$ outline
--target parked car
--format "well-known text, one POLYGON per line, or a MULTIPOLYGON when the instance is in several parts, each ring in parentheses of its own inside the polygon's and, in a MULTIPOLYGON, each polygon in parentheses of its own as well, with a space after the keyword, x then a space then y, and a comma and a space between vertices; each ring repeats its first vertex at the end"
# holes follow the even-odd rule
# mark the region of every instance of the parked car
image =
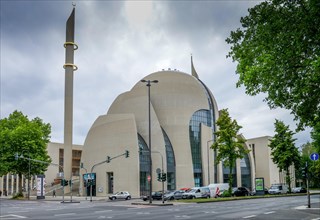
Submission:
POLYGON ((168 193, 164 194, 164 200, 175 200, 182 199, 182 194, 186 191, 180 190, 175 190, 177 191, 166 192, 168 193))
POLYGON ((112 200, 121 199, 130 200, 131 198, 131 196, 129 192, 125 191, 122 191, 118 192, 114 194, 109 196, 109 199, 112 200))
POLYGON ((234 195, 237 196, 248 196, 250 194, 250 190, 245 187, 238 187, 237 190, 234 191, 234 195))
POLYGON ((283 194, 288 193, 288 186, 284 184, 272 184, 269 190, 268 189, 269 194, 283 194))
POLYGON ((188 192, 183 193, 182 195, 182 199, 186 199, 203 198, 210 198, 210 191, 209 187, 194 187, 196 188, 192 188, 192 190, 188 192))
POLYGON ((302 187, 297 187, 292 189, 292 193, 307 193, 307 192, 306 188, 302 187))
MULTIPOLYGON (((152 192, 152 200, 162 200, 162 192, 160 191, 156 192, 152 192)), ((143 195, 145 196, 141 196, 141 198, 144 202, 145 201, 149 200, 149 195, 143 195)))

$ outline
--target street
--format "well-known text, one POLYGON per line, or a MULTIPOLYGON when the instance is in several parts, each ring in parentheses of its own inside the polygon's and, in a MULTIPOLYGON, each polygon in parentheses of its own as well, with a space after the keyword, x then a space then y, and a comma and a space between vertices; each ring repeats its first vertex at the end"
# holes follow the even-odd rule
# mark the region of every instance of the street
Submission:
POLYGON ((319 207, 320 195, 311 195, 311 209, 306 209, 307 201, 306 196, 298 196, 271 198, 253 199, 233 201, 205 203, 198 204, 196 203, 188 203, 174 202, 173 205, 167 206, 132 205, 132 203, 138 203, 142 200, 136 199, 125 201, 109 201, 105 200, 92 202, 83 200, 79 203, 62 203, 58 201, 33 200, 27 201, 1 199, 0 220, 19 219, 37 219, 46 220, 61 219, 65 220, 86 219, 151 219, 159 220, 166 219, 195 219, 199 220, 216 219, 283 219, 298 220, 302 219, 309 220, 320 220, 320 211, 319 207))

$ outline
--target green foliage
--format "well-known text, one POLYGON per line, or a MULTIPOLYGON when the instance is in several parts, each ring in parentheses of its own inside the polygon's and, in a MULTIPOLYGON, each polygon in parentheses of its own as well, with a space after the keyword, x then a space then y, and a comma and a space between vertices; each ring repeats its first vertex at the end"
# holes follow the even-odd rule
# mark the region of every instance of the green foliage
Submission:
POLYGON ((49 141, 51 130, 50 124, 43 123, 41 119, 37 117, 31 120, 26 116, 21 113, 23 112, 15 111, 6 118, 0 120, 0 145, 1 151, 0 176, 9 173, 18 174, 19 176, 24 175, 29 179, 29 164, 30 166, 30 175, 42 174, 46 171, 49 164, 44 164, 19 158, 17 161, 15 158, 15 153, 17 153, 25 158, 29 158, 50 163, 52 159, 48 156, 47 149, 47 145, 49 141))
POLYGON ((227 190, 223 191, 223 192, 221 196, 222 197, 231 197, 232 195, 233 194, 228 191, 230 190, 227 190))
POLYGON ((303 165, 304 167, 307 162, 308 164, 308 174, 309 172, 308 178, 310 182, 310 186, 313 187, 320 187, 320 160, 314 161, 310 160, 310 155, 313 153, 320 153, 320 123, 318 123, 313 129, 311 133, 312 143, 310 143, 306 144, 301 147, 302 151, 303 165))
POLYGON ((232 32, 225 42, 231 45, 231 50, 227 56, 231 58, 238 63, 236 71, 239 76, 238 87, 244 85, 246 89, 246 93, 250 95, 255 95, 259 93, 263 93, 267 94, 265 100, 271 108, 279 107, 289 109, 299 122, 299 128, 301 129, 306 125, 312 127, 319 123, 320 117, 320 19, 320 11, 319 0, 267 0, 250 9, 248 15, 240 19, 242 27, 232 32))
POLYGON ((12 198, 13 199, 20 199, 24 198, 24 196, 22 192, 19 192, 15 194, 12 198))
POLYGON ((230 172, 229 175, 229 192, 231 195, 232 185, 233 181, 232 172, 236 159, 240 158, 240 159, 244 157, 244 155, 249 153, 249 150, 246 149, 244 144, 246 140, 237 134, 242 127, 238 124, 236 120, 232 120, 229 114, 227 108, 220 111, 219 118, 216 123, 219 129, 215 134, 216 136, 216 142, 212 145, 211 149, 217 150, 217 159, 216 163, 223 162, 224 166, 229 167, 230 172))
POLYGON ((281 121, 276 119, 275 126, 275 135, 271 140, 269 146, 271 149, 271 154, 273 162, 277 165, 280 171, 285 171, 286 173, 286 182, 289 187, 289 192, 291 192, 291 180, 289 171, 289 167, 292 165, 296 166, 294 167, 299 167, 300 165, 301 160, 298 148, 296 148, 294 142, 296 139, 293 138, 294 133, 289 129, 289 126, 287 126, 281 121))

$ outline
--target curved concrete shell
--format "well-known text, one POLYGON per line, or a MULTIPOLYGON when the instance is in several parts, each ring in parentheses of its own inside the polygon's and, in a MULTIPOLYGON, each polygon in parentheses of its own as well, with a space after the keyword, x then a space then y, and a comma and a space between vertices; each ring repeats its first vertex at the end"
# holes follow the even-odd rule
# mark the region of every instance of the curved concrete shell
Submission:
MULTIPOLYGON (((157 171, 162 169, 168 176, 164 185, 165 190, 204 185, 218 181, 223 178, 217 174, 218 170, 214 165, 213 153, 210 147, 214 138, 215 122, 218 117, 218 108, 215 100, 210 90, 196 77, 189 74, 177 71, 159 71, 146 76, 143 80, 158 80, 158 83, 151 84, 150 91, 150 104, 152 152, 152 188, 154 192, 162 189, 162 183, 157 180, 157 171), (206 124, 200 121, 206 119, 206 124)), ((91 172, 96 173, 96 184, 93 195, 101 196, 110 193, 122 190, 129 191, 134 197, 139 196, 150 187, 147 178, 149 172, 145 165, 149 162, 144 160, 140 153, 148 150, 149 136, 148 91, 146 84, 139 81, 131 90, 119 95, 111 105, 106 115, 98 117, 89 131, 84 144, 82 156, 82 161, 85 167, 91 172), (125 153, 126 149, 131 153, 128 159, 123 155, 112 160, 108 163, 97 164, 106 160, 108 156, 112 158, 125 153)))

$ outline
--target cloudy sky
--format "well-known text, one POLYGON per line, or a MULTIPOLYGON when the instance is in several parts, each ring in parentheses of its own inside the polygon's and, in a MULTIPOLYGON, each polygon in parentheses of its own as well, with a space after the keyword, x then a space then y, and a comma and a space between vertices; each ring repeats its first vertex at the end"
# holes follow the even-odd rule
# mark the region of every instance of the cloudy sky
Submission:
MULTIPOLYGON (((219 109, 228 108, 231 116, 243 127, 241 131, 246 138, 274 135, 274 124, 275 118, 282 120, 293 130, 297 127, 289 111, 281 109, 271 110, 263 100, 264 94, 253 97, 246 95, 244 88, 235 88, 238 77, 235 73, 236 64, 226 57, 230 47, 224 42, 231 32, 240 26, 240 17, 247 15, 247 9, 259 3, 259 1, 231 0, 191 1, 84 1, 76 1, 76 25, 75 42, 80 47, 75 52, 75 64, 79 67, 74 76, 74 144, 83 144, 87 133, 95 119, 101 114, 105 114, 115 98, 120 94, 131 89, 134 84, 150 73, 169 68, 191 73, 190 56, 192 52, 194 64, 200 79, 210 88, 216 99, 219 109)), ((65 51, 64 47, 66 22, 72 10, 72 1, 1 0, 1 118, 5 118, 15 110, 21 111, 30 118, 39 117, 52 125, 51 141, 63 143, 64 97, 64 69, 65 51)), ((309 129, 296 135, 298 146, 310 140, 309 129)))

